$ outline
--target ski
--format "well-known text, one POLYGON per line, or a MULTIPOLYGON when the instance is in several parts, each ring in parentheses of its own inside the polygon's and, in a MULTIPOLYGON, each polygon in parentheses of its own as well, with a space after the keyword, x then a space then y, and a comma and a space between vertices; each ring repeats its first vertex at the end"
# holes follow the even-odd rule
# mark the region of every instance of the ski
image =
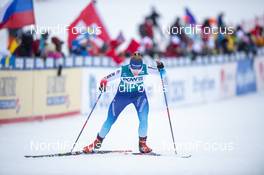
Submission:
POLYGON ((175 155, 181 158, 189 158, 193 155, 189 154, 183 154, 181 155, 179 154, 175 155))
POLYGON ((28 158, 39 158, 50 157, 54 157, 71 156, 75 156, 85 154, 85 155, 100 154, 104 154, 117 153, 121 153, 125 154, 132 153, 132 150, 97 150, 99 151, 95 151, 90 153, 86 153, 82 151, 67 152, 61 153, 50 154, 36 155, 26 155, 23 157, 28 158))
POLYGON ((140 156, 170 156, 182 158, 189 158, 193 155, 189 154, 164 154, 152 152, 148 153, 144 153, 132 152, 133 153, 128 153, 130 154, 140 156))
POLYGON ((83 155, 88 155, 105 154, 116 154, 114 153, 120 154, 118 153, 125 155, 143 156, 175 156, 181 158, 189 158, 192 156, 189 154, 184 155, 176 154, 177 155, 171 154, 162 154, 153 152, 147 153, 134 152, 131 150, 100 150, 89 153, 85 153, 82 151, 67 152, 63 153, 48 154, 38 155, 26 155, 23 157, 28 158, 37 158, 54 157, 72 156, 83 155))
POLYGON ((130 154, 134 155, 138 155, 141 156, 139 155, 146 156, 162 156, 162 154, 157 153, 153 152, 147 153, 133 152, 130 154))

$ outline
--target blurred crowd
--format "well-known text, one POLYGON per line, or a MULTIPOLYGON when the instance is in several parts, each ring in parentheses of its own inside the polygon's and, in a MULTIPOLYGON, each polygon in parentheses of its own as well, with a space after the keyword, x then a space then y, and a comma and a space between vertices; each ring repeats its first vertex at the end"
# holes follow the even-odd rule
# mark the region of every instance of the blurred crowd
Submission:
POLYGON ((62 45, 65 43, 58 38, 58 37, 54 36, 50 38, 49 37, 49 33, 47 32, 43 32, 38 39, 35 34, 30 30, 25 31, 21 29, 10 29, 8 30, 9 34, 9 47, 13 47, 11 46, 15 44, 13 43, 16 42, 17 47, 15 51, 14 50, 14 55, 18 57, 40 57, 44 59, 48 58, 48 57, 56 59, 61 58, 65 58, 65 54, 62 51, 62 45))
POLYGON ((191 26, 194 30, 198 24, 201 30, 198 30, 198 32, 186 32, 185 30, 181 30, 181 33, 172 31, 168 32, 169 34, 169 38, 166 43, 165 49, 161 49, 159 44, 160 42, 156 40, 155 33, 154 31, 156 30, 156 34, 160 33, 161 37, 164 37, 164 33, 158 23, 160 16, 153 7, 151 14, 145 18, 145 21, 139 27, 139 31, 143 47, 142 51, 146 54, 152 56, 156 54, 166 57, 170 57, 175 58, 185 56, 195 59, 197 55, 202 56, 220 54, 228 54, 233 53, 239 51, 243 51, 247 53, 251 53, 255 54, 258 47, 264 47, 264 34, 263 27, 256 23, 254 27, 249 31, 245 31, 241 25, 233 26, 227 26, 224 20, 224 14, 222 13, 217 16, 217 18, 210 18, 206 19, 199 25, 196 21, 194 17, 191 13, 189 9, 185 8, 186 14, 183 18, 177 17, 175 21, 169 28, 169 30, 185 28, 191 26), (205 28, 219 29, 213 32, 208 32, 205 28))
POLYGON ((79 55, 90 55, 94 56, 99 55, 104 55, 109 56, 109 53, 114 49, 118 50, 117 55, 122 58, 130 55, 135 50, 139 50, 144 55, 148 55, 153 58, 157 55, 161 57, 174 58, 185 57, 189 57, 194 60, 198 56, 222 54, 230 54, 238 51, 242 51, 255 54, 257 52, 257 48, 264 46, 264 32, 263 27, 257 23, 249 31, 244 30, 243 25, 231 26, 227 25, 224 20, 224 14, 220 13, 216 18, 210 18, 206 19, 200 24, 198 24, 191 12, 187 7, 185 10, 185 15, 183 18, 177 17, 173 23, 167 28, 162 28, 159 22, 161 16, 153 6, 150 14, 145 17, 143 21, 138 27, 138 32, 140 37, 139 41, 132 39, 127 48, 119 51, 118 48, 125 40, 121 32, 116 39, 114 39, 109 43, 103 43, 98 45, 94 38, 88 35, 81 35, 72 42, 72 46, 71 53, 79 55), (179 29, 191 26, 191 27, 195 28, 196 24, 200 26, 200 31, 191 33, 187 33, 183 30, 180 32, 172 32, 175 28, 179 29), (206 32, 205 28, 213 28, 219 30, 215 32, 206 32))
MULTIPOLYGON (((223 13, 219 14, 216 18, 210 18, 206 19, 201 23, 199 23, 201 29, 200 32, 192 33, 188 33, 184 30, 175 33, 173 30, 176 28, 178 29, 190 26, 194 27, 198 24, 195 18, 192 14, 189 9, 185 8, 186 14, 183 18, 177 17, 173 23, 167 28, 162 28, 159 22, 161 20, 161 16, 153 6, 150 14, 145 17, 143 21, 138 27, 139 41, 132 39, 127 48, 122 50, 118 48, 124 43, 125 39, 122 32, 114 39, 109 42, 102 42, 95 37, 88 34, 89 33, 80 35, 73 40, 68 47, 70 55, 93 56, 108 56, 113 58, 119 64, 135 50, 139 50, 144 55, 148 55, 152 58, 156 56, 171 58, 189 57, 193 60, 198 56, 222 54, 228 54, 240 51, 256 54, 258 48, 264 46, 264 35, 263 26, 256 23, 254 27, 250 30, 245 31, 241 25, 233 26, 228 26, 225 22, 223 13), (207 34, 203 29, 208 28, 216 27, 220 29, 228 28, 232 27, 231 33, 220 32, 207 34)), ((65 53, 63 53, 62 48, 64 41, 55 36, 50 37, 50 32, 42 33, 38 39, 35 34, 30 31, 24 31, 21 29, 9 29, 9 47, 14 47, 12 55, 15 57, 40 57, 44 59, 48 58, 52 58, 56 59, 61 58, 65 58, 65 53), (11 42, 15 38, 16 43, 11 42)))

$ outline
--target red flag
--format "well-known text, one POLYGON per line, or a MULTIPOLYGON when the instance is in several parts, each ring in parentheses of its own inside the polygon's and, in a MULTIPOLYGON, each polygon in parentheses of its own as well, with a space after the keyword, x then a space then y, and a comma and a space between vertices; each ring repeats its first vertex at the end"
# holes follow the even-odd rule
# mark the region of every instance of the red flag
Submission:
POLYGON ((137 51, 140 45, 136 40, 132 39, 130 43, 126 49, 125 48, 125 53, 127 53, 131 54, 136 51, 137 51))
POLYGON ((91 2, 80 14, 69 27, 68 32, 68 44, 69 48, 71 48, 72 42, 80 33, 81 30, 85 28, 88 33, 91 34, 95 34, 97 33, 98 38, 99 38, 105 42, 109 42, 110 40, 110 38, 107 31, 102 22, 98 14, 93 2, 91 2))
POLYGON ((106 54, 106 56, 108 56, 112 58, 117 64, 121 64, 124 60, 124 57, 123 56, 119 56, 114 49, 109 49, 106 54))
POLYGON ((125 39, 122 32, 120 32, 117 37, 117 38, 110 41, 110 47, 114 49, 115 49, 123 43, 124 43, 125 39))

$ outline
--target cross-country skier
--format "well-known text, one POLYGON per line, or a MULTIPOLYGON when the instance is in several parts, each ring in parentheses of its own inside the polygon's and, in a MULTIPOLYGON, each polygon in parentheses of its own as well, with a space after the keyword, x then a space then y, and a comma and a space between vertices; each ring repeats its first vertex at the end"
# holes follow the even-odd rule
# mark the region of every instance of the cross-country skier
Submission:
POLYGON ((105 91, 108 82, 118 78, 122 79, 121 80, 117 92, 114 98, 109 107, 108 114, 107 118, 102 127, 100 131, 97 135, 97 137, 93 143, 89 145, 84 147, 83 150, 85 153, 89 153, 100 148, 103 140, 106 136, 117 119, 119 115, 126 106, 132 103, 137 111, 139 122, 138 134, 139 136, 139 151, 142 153, 148 153, 153 150, 147 146, 146 142, 147 138, 148 118, 149 106, 148 101, 144 87, 144 79, 143 77, 149 74, 159 72, 164 73, 164 67, 163 62, 157 61, 157 68, 151 67, 144 64, 143 65, 142 56, 139 52, 135 52, 132 56, 128 65, 125 65, 116 71, 103 78, 100 83, 100 91, 105 91))

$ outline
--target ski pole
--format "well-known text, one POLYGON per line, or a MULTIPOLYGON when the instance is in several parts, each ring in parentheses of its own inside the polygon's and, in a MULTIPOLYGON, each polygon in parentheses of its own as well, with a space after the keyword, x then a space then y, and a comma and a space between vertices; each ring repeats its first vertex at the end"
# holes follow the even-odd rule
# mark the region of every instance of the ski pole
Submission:
POLYGON ((162 84, 163 93, 165 101, 167 111, 168 119, 169 121, 171 134, 174 147, 174 151, 176 155, 177 154, 175 141, 174 136, 172 125, 171 119, 170 116, 169 108, 166 94, 165 90, 165 86, 163 76, 161 71, 159 70, 161 80, 162 84))
POLYGON ((79 138, 81 135, 89 119, 97 104, 103 92, 101 91, 98 97, 97 98, 97 99, 90 112, 89 115, 88 115, 86 120, 83 126, 82 127, 82 128, 76 140, 75 141, 75 142, 71 150, 71 152, 72 152, 76 144, 79 139, 79 138))

